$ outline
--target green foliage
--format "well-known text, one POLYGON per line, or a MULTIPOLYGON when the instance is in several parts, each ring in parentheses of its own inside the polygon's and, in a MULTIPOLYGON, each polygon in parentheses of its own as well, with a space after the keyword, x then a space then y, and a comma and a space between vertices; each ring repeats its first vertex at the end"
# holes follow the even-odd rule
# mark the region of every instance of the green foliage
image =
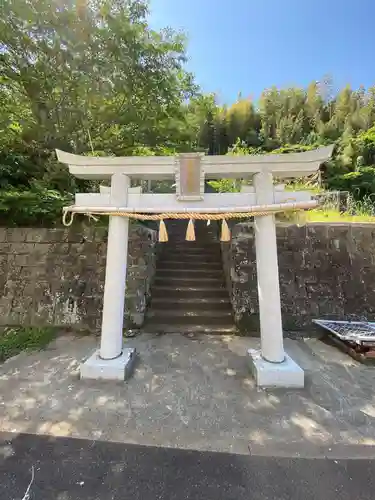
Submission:
POLYGON ((353 195, 349 194, 346 205, 346 209, 339 211, 338 206, 334 207, 329 200, 318 208, 304 213, 306 220, 312 222, 317 222, 321 221, 326 222, 375 222, 375 207, 372 194, 371 196, 366 195, 360 200, 356 199, 353 195))
POLYGON ((228 150, 228 155, 238 156, 243 155, 249 155, 264 154, 264 149, 263 151, 261 147, 258 147, 248 146, 246 142, 238 137, 236 141, 228 150))
POLYGON ((303 152, 315 149, 316 148, 320 146, 317 144, 310 145, 298 144, 285 144, 285 145, 272 151, 272 154, 283 154, 296 153, 303 152))
POLYGON ((62 213, 63 206, 71 204, 72 200, 69 196, 64 196, 58 191, 35 186, 34 188, 25 190, 18 190, 14 189, 0 190, 0 222, 2 225, 45 226, 50 226, 60 222, 62 213))
POLYGON ((346 190, 351 192, 356 199, 360 199, 375 192, 375 126, 360 133, 356 136, 347 136, 344 134, 338 149, 336 159, 329 164, 329 168, 327 172, 327 184, 330 189, 346 190))
POLYGON ((365 195, 361 200, 356 199, 353 195, 349 195, 347 205, 347 212, 352 215, 360 217, 370 217, 375 218, 375 211, 374 198, 373 194, 369 195, 365 195))
POLYGON ((375 216, 371 215, 371 213, 362 213, 353 215, 349 212, 342 213, 337 210, 312 210, 305 213, 306 221, 311 222, 368 222, 375 223, 375 216))
POLYGON ((240 190, 240 186, 239 182, 234 179, 221 179, 217 180, 209 181, 208 183, 214 190, 215 191, 220 193, 225 192, 239 192, 240 190))
POLYGON ((3 77, 2 88, 3 99, 10 107, 13 94, 24 96, 23 103, 27 111, 21 114, 30 118, 25 124, 14 109, 14 124, 23 130, 23 137, 35 140, 48 148, 58 147, 83 152, 88 150, 103 149, 117 154, 137 144, 158 145, 160 130, 171 126, 169 117, 178 115, 182 100, 190 96, 194 90, 191 75, 183 70, 185 40, 183 36, 168 30, 157 32, 149 28, 146 21, 147 3, 142 0, 98 0, 94 2, 72 2, 68 0, 41 0, 37 2, 16 0, 1 3, 0 16, 0 42, 2 47, 0 59, 0 73, 3 77))
MULTIPOLYGON (((170 29, 155 31, 148 24, 148 4, 146 0, 97 0, 88 2, 65 0, 8 0, 0 4, 0 222, 10 224, 52 224, 59 220, 62 205, 69 203, 75 192, 96 189, 98 184, 71 178, 65 166, 58 164, 54 152, 55 148, 86 155, 166 155, 189 151, 231 155, 299 152, 335 142, 337 146, 334 158, 325 166, 323 181, 326 188, 350 190, 358 199, 375 191, 374 177, 375 159, 375 88, 353 90, 348 85, 334 95, 330 79, 311 83, 307 88, 265 89, 257 103, 240 95, 234 104, 220 107, 214 94, 202 94, 186 68, 185 36, 170 29)), ((239 189, 233 180, 210 181, 210 186, 220 192, 239 189)), ((160 182, 152 187, 154 191, 168 190, 172 187, 160 182)))
POLYGON ((72 2, 68 0, 10 0, 0 3, 0 189, 1 220, 16 224, 52 223, 63 202, 75 192, 89 189, 91 184, 70 178, 65 166, 56 163, 54 147, 81 154, 116 155, 168 154, 191 149, 192 137, 186 101, 197 93, 191 74, 184 69, 185 53, 185 38, 171 30, 153 31, 147 24, 147 2, 140 0, 97 0, 93 2, 72 2))
POLYGON ((371 165, 375 164, 375 126, 372 127, 364 132, 360 133, 354 141, 353 148, 353 156, 355 159, 357 165, 371 165))
POLYGON ((366 195, 370 195, 375 192, 375 167, 369 166, 371 167, 360 167, 357 171, 351 172, 338 176, 335 181, 335 186, 340 190, 348 191, 352 193, 356 198, 361 199, 366 195))
POLYGON ((24 350, 40 350, 49 344, 56 336, 56 329, 51 327, 45 328, 23 327, 17 327, 13 328, 7 328, 2 332, 0 334, 0 363, 24 350))

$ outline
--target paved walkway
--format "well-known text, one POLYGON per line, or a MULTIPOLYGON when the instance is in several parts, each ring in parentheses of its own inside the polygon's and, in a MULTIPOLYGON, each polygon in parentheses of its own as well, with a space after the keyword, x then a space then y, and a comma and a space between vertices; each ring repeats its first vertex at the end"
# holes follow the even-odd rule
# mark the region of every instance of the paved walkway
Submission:
POLYGON ((258 340, 238 337, 204 337, 192 339, 179 335, 154 336, 145 334, 128 341, 128 345, 137 347, 140 359, 133 378, 126 383, 80 381, 78 377, 79 362, 95 348, 95 339, 91 337, 75 338, 69 335, 60 338, 43 351, 29 354, 23 353, 0 366, 0 432, 27 433, 51 436, 67 436, 93 440, 198 450, 227 452, 268 456, 330 457, 375 457, 375 402, 374 391, 375 369, 360 365, 336 349, 317 340, 286 341, 287 352, 307 371, 306 389, 298 391, 267 391, 257 389, 247 370, 246 354, 248 347, 256 347, 258 340))

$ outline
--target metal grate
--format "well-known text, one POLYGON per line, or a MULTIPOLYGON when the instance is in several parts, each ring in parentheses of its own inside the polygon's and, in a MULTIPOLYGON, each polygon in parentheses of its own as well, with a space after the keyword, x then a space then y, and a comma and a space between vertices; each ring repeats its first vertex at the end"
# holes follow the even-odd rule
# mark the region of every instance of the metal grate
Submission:
POLYGON ((360 345, 369 343, 374 344, 375 342, 375 323, 365 322, 336 321, 326 320, 321 320, 313 320, 314 323, 326 329, 342 340, 349 342, 355 343, 360 345))

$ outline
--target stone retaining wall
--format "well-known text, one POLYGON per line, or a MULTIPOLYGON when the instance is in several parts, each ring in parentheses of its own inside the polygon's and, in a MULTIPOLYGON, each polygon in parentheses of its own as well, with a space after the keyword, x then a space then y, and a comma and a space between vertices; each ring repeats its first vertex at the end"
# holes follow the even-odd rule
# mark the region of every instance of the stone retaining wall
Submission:
MULTIPOLYGON (((333 224, 319 223, 299 227, 295 225, 278 224, 277 229, 278 254, 283 323, 285 330, 302 330, 307 331, 313 329, 312 318, 322 318, 343 320, 354 319, 375 320, 375 224, 333 224)), ((259 330, 255 245, 253 227, 252 223, 240 223, 233 227, 231 243, 222 244, 223 263, 237 325, 244 331, 255 332, 259 330)))
MULTIPOLYGON (((98 331, 100 329, 106 258, 106 245, 107 229, 90 225, 66 229, 0 228, 0 284, 3 291, 0 300, 0 325, 63 325, 98 331)), ((156 250, 156 232, 143 226, 131 225, 129 237, 127 290, 126 291, 126 322, 128 326, 142 324, 151 283, 155 272, 156 250)))

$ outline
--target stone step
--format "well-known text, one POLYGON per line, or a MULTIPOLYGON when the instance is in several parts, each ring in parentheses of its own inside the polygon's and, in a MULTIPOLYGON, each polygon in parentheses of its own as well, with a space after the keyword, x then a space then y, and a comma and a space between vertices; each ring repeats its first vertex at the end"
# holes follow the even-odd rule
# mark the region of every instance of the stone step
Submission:
POLYGON ((159 259, 157 265, 160 265, 162 262, 170 260, 174 261, 187 262, 187 263, 192 262, 202 263, 217 262, 222 262, 221 253, 201 253, 201 254, 197 252, 191 253, 173 251, 168 251, 160 254, 159 259))
POLYGON ((193 310, 197 311, 208 310, 227 310, 232 311, 231 304, 228 297, 222 298, 199 298, 195 297, 187 298, 182 298, 176 295, 168 297, 153 297, 151 301, 151 312, 153 309, 174 310, 193 310))
MULTIPOLYGON (((216 231, 206 231, 206 229, 199 229, 195 228, 195 240, 199 239, 203 241, 210 241, 214 240, 221 234, 216 231)), ((169 239, 171 240, 175 238, 179 238, 184 241, 186 241, 186 232, 187 226, 183 227, 185 228, 180 229, 174 228, 170 228, 172 229, 167 228, 169 239)))
POLYGON ((222 271, 222 265, 221 261, 214 261, 209 258, 208 262, 203 262, 199 259, 192 261, 187 259, 183 260, 171 260, 163 259, 158 262, 158 269, 185 269, 190 266, 195 269, 199 270, 200 269, 210 270, 215 269, 222 271))
POLYGON ((188 262, 205 262, 203 263, 211 262, 222 263, 222 258, 220 253, 212 254, 214 253, 200 253, 195 253, 171 252, 167 252, 160 255, 157 264, 170 260, 175 261, 188 262))
POLYGON ((162 297, 166 299, 172 297, 184 299, 193 298, 204 298, 208 299, 223 298, 228 299, 228 292, 224 285, 211 287, 204 284, 200 285, 196 285, 168 286, 163 284, 159 286, 154 286, 152 292, 152 298, 162 297))
POLYGON ((236 334, 237 330, 234 325, 231 305, 226 287, 222 263, 221 246, 218 240, 218 228, 216 223, 209 226, 204 222, 196 222, 195 227, 196 240, 192 242, 186 241, 185 237, 188 221, 166 221, 169 241, 160 245, 160 250, 152 292, 151 303, 146 316, 144 331, 156 333, 207 334, 236 334))
POLYGON ((207 243, 202 244, 198 242, 167 242, 162 244, 162 251, 169 250, 173 250, 177 252, 206 253, 220 253, 221 248, 219 244, 215 243, 207 243))
POLYGON ((225 326, 230 326, 233 324, 232 313, 231 311, 220 311, 214 310, 208 311, 182 310, 174 310, 156 309, 151 307, 151 308, 147 313, 147 319, 155 324, 187 325, 205 325, 212 326, 216 325, 225 326))
POLYGON ((207 246, 220 246, 220 240, 213 237, 207 238, 203 238, 196 234, 195 240, 191 241, 185 240, 185 234, 181 235, 172 235, 168 234, 168 242, 162 242, 163 246, 177 245, 185 247, 189 247, 198 246, 202 247, 207 246))
POLYGON ((155 286, 164 286, 162 285, 179 287, 184 286, 190 286, 195 287, 201 283, 206 285, 220 287, 224 287, 224 281, 222 276, 216 277, 206 277, 203 279, 198 278, 195 276, 189 277, 191 276, 181 277, 160 275, 156 274, 154 282, 155 286))
POLYGON ((198 261, 221 262, 222 260, 221 251, 213 252, 203 252, 205 251, 197 252, 184 251, 176 250, 171 251, 165 251, 160 253, 159 256, 158 263, 166 260, 181 261, 198 261))
POLYGON ((190 279, 205 280, 208 278, 213 278, 218 279, 222 281, 224 280, 223 275, 223 271, 220 269, 204 269, 186 268, 188 269, 180 268, 174 268, 170 269, 158 267, 156 271, 155 278, 158 279, 169 279, 170 277, 183 279, 184 278, 190 279))
POLYGON ((163 246, 179 245, 185 247, 211 247, 220 246, 220 242, 212 238, 208 239, 203 239, 199 238, 199 237, 192 241, 185 240, 185 236, 181 237, 176 235, 176 236, 168 238, 168 241, 163 243, 163 246))
POLYGON ((220 326, 216 325, 212 326, 204 325, 184 325, 182 326, 166 324, 155 324, 151 321, 146 323, 142 329, 145 333, 159 333, 174 334, 172 333, 187 335, 191 334, 192 335, 200 334, 213 335, 234 335, 238 333, 237 328, 233 324, 225 326, 220 326))

